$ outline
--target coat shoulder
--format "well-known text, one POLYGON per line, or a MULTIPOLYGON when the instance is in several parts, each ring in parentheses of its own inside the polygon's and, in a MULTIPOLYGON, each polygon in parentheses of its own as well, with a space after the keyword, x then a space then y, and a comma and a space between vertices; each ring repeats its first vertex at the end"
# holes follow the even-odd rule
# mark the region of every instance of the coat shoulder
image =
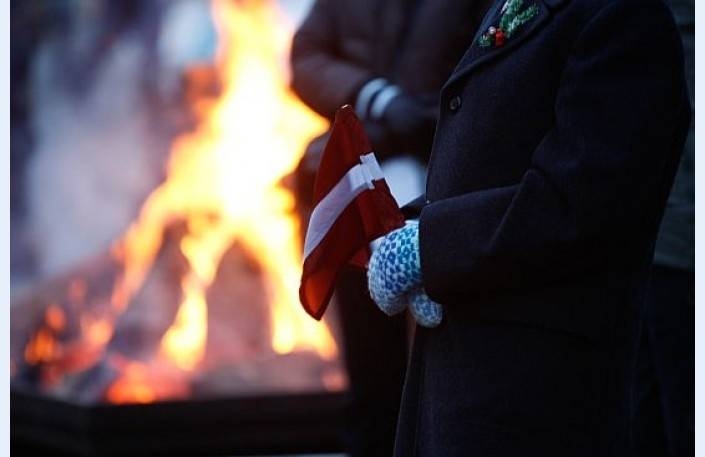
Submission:
POLYGON ((628 17, 641 17, 648 16, 656 20, 664 20, 668 22, 673 22, 673 16, 670 8, 664 0, 544 0, 548 3, 560 6, 563 3, 576 14, 583 18, 585 25, 603 16, 628 17))
POLYGON ((563 37, 569 37, 568 49, 588 43, 596 51, 598 47, 629 49, 652 47, 654 53, 662 52, 678 57, 681 53, 680 35, 671 9, 664 0, 541 0, 554 10, 557 18, 561 18, 557 23, 563 37))

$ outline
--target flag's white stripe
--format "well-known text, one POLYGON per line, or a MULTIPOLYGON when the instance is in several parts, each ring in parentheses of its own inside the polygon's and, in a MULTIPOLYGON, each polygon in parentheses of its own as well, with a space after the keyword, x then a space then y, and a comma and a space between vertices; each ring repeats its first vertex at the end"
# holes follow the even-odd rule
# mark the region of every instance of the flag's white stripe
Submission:
POLYGON ((304 252, 304 259, 318 246, 345 208, 363 191, 368 189, 368 182, 369 176, 362 165, 358 164, 349 170, 343 177, 319 203, 314 209, 310 219, 305 241, 304 252))
POLYGON ((382 170, 380 166, 375 157, 374 153, 369 153, 361 156, 361 163, 364 164, 369 171, 372 176, 372 180, 379 180, 384 179, 384 175, 382 170))
POLYGON ((364 190, 374 188, 373 181, 383 179, 383 175, 373 153, 361 156, 361 163, 352 167, 317 205, 312 212, 305 240, 304 251, 304 260, 318 246, 345 208, 364 190))

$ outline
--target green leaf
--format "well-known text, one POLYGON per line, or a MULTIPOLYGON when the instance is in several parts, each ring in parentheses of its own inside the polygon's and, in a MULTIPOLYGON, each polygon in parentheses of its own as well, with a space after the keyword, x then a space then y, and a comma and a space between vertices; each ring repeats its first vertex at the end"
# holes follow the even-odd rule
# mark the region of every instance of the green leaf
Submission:
POLYGON ((510 21, 508 23, 505 30, 505 33, 508 38, 515 33, 517 29, 532 19, 537 15, 538 11, 537 5, 532 5, 526 9, 522 12, 517 15, 510 21))
POLYGON ((491 45, 491 41, 488 35, 484 34, 480 36, 478 40, 478 45, 481 47, 488 47, 491 45))

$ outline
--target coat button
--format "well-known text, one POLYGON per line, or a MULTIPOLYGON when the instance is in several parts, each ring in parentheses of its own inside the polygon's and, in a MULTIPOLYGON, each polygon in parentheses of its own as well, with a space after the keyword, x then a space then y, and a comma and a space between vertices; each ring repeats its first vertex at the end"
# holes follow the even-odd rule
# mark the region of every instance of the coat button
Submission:
POLYGON ((451 112, 457 112, 460 108, 462 105, 462 100, 460 96, 455 96, 449 101, 449 105, 448 105, 451 112))

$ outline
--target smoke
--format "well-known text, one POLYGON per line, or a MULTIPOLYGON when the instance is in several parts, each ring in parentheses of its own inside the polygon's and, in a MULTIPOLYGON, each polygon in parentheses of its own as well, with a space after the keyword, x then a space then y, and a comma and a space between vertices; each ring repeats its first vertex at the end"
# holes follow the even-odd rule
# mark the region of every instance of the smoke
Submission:
POLYGON ((160 179, 154 165, 156 142, 142 93, 145 50, 134 38, 127 37, 112 46, 102 59, 92 77, 82 83, 85 87, 75 87, 75 79, 83 76, 67 74, 66 59, 71 57, 70 50, 58 40, 51 40, 44 45, 36 57, 32 85, 32 126, 35 139, 35 151, 27 169, 29 223, 38 255, 40 276, 52 275, 87 257, 107 249, 135 217, 141 202, 160 179))

